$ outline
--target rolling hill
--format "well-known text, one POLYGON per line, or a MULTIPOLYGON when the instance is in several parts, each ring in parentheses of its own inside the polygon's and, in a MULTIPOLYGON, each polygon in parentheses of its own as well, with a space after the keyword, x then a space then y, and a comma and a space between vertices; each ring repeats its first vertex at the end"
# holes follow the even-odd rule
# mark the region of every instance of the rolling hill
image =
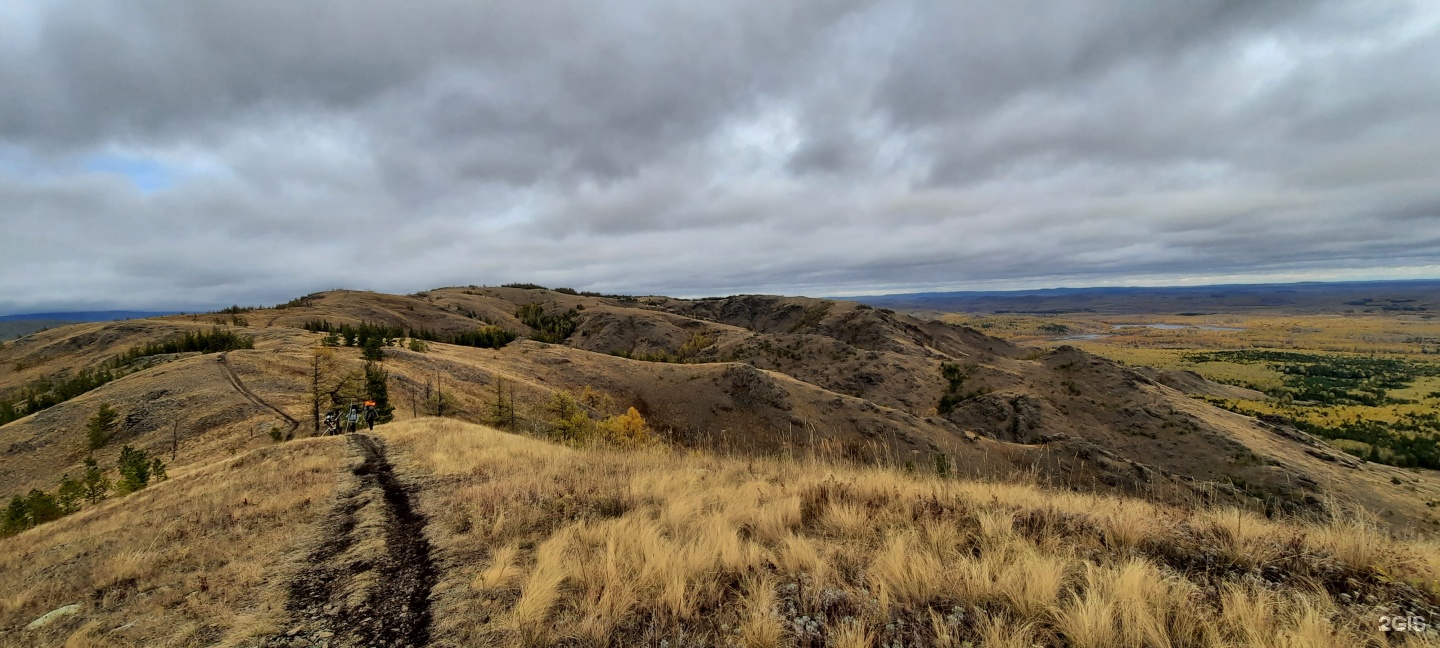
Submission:
MULTIPOLYGON (((62 475, 80 475, 87 455, 113 467, 124 445, 167 461, 171 479, 0 541, 7 573, 19 574, 0 595, 0 639, 18 645, 74 641, 189 644, 352 645, 370 635, 394 644, 489 645, 659 641, 706 615, 703 645, 723 645, 738 632, 760 643, 771 631, 765 592, 829 564, 845 597, 875 594, 884 606, 837 607, 781 597, 824 630, 782 629, 774 636, 837 646, 841 635, 933 646, 887 629, 896 622, 934 625, 921 612, 943 599, 962 611, 953 636, 978 638, 991 630, 972 617, 975 606, 1027 624, 1034 636, 1078 646, 1079 627, 1060 592, 1075 592, 1077 605, 1120 605, 1119 599, 1087 599, 1086 574, 1130 554, 1190 584, 1168 592, 1175 608, 1194 595, 1213 611, 1191 619, 1221 640, 1227 604, 1251 549, 1289 535, 1302 539, 1266 593, 1323 583, 1324 597, 1303 599, 1358 638, 1364 613, 1338 603, 1340 594, 1375 597, 1409 614, 1434 609, 1432 546, 1384 539, 1434 534, 1440 481, 1432 474, 1357 461, 1288 426, 1222 411, 1186 394, 1220 388, 1197 377, 1143 373, 1066 346, 1038 353, 968 329, 851 302, 752 295, 703 300, 589 295, 537 288, 470 286, 400 296, 351 291, 317 292, 272 309, 74 325, 31 334, 0 349, 0 400, 25 409, 26 396, 104 371, 103 383, 0 426, 0 495, 54 489, 62 475), (650 533, 605 526, 658 520, 666 543, 704 536, 713 521, 746 542, 666 575, 639 575, 626 603, 581 583, 606 582, 544 552, 607 546, 607 533, 650 533), (912 591, 906 556, 950 565, 954 549, 921 550, 938 528, 893 517, 932 496, 948 530, 1007 556, 1049 560, 1058 575, 1054 597, 1005 593, 1003 560, 971 595, 933 583, 912 591), (362 349, 346 345, 345 333, 363 326, 418 342, 380 348, 396 420, 370 436, 313 439, 312 381, 319 366, 326 382, 362 374, 362 349), (554 408, 568 402, 588 421, 638 412, 663 444, 638 451, 569 450, 524 437, 554 437, 566 424, 554 408), (715 488, 737 488, 748 469, 761 494, 728 517, 704 522, 715 488), (214 329, 254 338, 251 345, 215 353, 179 349, 173 341, 214 329), (120 413, 112 440, 91 452, 85 425, 103 403, 120 413), (1327 572, 1346 532, 1384 547, 1327 572), (84 613, 29 631, 22 627, 81 594, 84 613), (519 338, 496 349, 450 343, 486 339, 500 329, 519 338), (714 583, 699 576, 713 559, 738 570, 714 583), (1141 517, 1104 523, 1093 515, 1112 506, 1141 517), (1232 531, 1207 516, 1222 505, 1238 517, 1232 531), (864 537, 853 555, 829 547, 858 532, 864 537), (242 543, 223 569, 213 543, 242 543), (900 569, 881 589, 861 574, 900 569), (589 621, 582 612, 592 605, 619 606, 589 621), (649 636, 636 619, 669 619, 649 636), (1402 563, 1419 575, 1418 586, 1393 572, 1402 563), (860 620, 851 631, 837 624, 836 613, 860 620), (860 533, 871 521, 893 532, 860 533), (562 474, 544 466, 551 460, 573 468, 562 474), (469 425, 505 426, 519 437, 469 425), (823 486, 827 473, 850 486, 823 486), (556 590, 545 578, 578 585, 556 590)), ((1308 613, 1283 598, 1261 600, 1297 628, 1308 613)), ((611 579, 642 568, 617 553, 611 579)), ((1166 636, 1184 633, 1166 616, 1166 636)), ((1121 623, 1115 632, 1153 632, 1121 623)))

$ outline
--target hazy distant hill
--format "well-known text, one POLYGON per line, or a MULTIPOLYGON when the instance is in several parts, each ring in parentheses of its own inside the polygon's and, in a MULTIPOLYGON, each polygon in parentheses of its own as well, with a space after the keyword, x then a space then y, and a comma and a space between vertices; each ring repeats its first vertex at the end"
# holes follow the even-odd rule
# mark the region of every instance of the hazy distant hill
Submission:
POLYGON ((145 318, 176 314, 176 311, 145 311, 110 310, 106 311, 83 311, 17 314, 0 316, 0 322, 27 321, 62 321, 71 323, 78 322, 90 322, 145 318))
POLYGON ((1349 310, 1440 312, 1440 280, 1220 285, 1185 287, 1124 287, 1064 288, 1022 291, 978 291, 900 294, 856 297, 852 299, 874 306, 902 310, 925 310, 963 312, 1070 313, 1082 312, 1116 314, 1155 313, 1197 314, 1223 312, 1341 312, 1349 310))
POLYGON ((174 312, 111 310, 113 311, 91 311, 36 313, 29 313, 0 316, 0 340, 10 339, 55 327, 76 323, 145 318, 175 314, 174 312))

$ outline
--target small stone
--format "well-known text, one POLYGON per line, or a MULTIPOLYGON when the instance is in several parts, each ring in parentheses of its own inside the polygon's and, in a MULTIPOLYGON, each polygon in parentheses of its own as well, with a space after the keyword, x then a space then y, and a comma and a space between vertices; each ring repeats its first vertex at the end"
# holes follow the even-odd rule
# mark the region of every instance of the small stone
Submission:
POLYGON ((76 614, 80 611, 81 606, 78 603, 66 605, 51 611, 37 618, 29 623, 26 627, 27 630, 33 630, 44 626, 60 618, 76 614))
POLYGON ((329 631, 323 631, 316 634, 315 637, 319 639, 327 639, 334 636, 334 633, 329 631))

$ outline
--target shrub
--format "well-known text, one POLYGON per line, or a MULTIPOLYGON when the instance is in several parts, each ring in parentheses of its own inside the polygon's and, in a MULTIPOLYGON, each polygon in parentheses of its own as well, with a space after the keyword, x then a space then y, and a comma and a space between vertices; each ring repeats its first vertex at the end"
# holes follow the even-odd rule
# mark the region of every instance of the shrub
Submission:
POLYGON ((408 345, 408 349, 413 352, 424 353, 428 352, 430 346, 423 340, 415 338, 410 338, 408 345))

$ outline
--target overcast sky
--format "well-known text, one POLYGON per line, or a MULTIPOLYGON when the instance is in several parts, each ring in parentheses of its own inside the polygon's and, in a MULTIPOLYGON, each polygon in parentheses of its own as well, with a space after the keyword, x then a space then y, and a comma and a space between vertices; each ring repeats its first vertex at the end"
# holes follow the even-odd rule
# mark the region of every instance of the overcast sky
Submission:
POLYGON ((79 308, 185 308, 272 303, 330 287, 409 292, 435 286, 523 281, 582 289, 695 296, 753 292, 834 295, 926 290, 1420 277, 1440 275, 1440 2, 1157 1, 952 2, 567 2, 207 0, 14 2, 0 5, 0 313, 79 308))

